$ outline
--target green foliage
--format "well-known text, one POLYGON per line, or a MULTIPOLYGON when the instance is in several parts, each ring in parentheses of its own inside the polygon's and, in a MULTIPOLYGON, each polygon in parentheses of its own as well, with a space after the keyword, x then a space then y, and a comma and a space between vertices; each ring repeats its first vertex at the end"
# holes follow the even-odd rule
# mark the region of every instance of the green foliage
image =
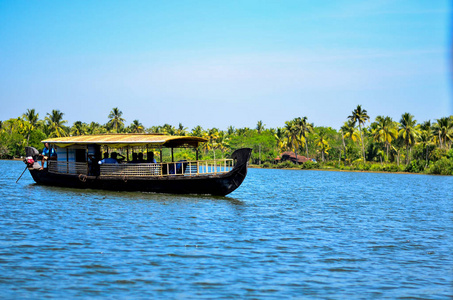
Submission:
POLYGON ((297 168, 297 165, 289 161, 285 161, 285 162, 278 163, 276 166, 276 168, 297 168))
MULTIPOLYGON (((316 127, 308 121, 307 117, 298 117, 286 122, 277 128, 265 128, 263 121, 258 121, 255 128, 236 128, 230 125, 225 131, 217 128, 204 129, 200 126, 196 126, 191 130, 179 123, 177 127, 167 124, 145 128, 139 120, 134 120, 128 126, 122 117, 123 113, 118 107, 113 108, 108 116, 108 124, 76 122, 71 126, 66 126, 67 122, 64 118, 64 113, 54 109, 40 120, 38 112, 29 108, 21 117, 0 121, 0 158, 10 158, 24 155, 24 147, 28 145, 41 150, 43 146, 41 141, 49 137, 91 134, 100 134, 109 132, 132 133, 157 133, 173 135, 189 135, 207 138, 208 142, 199 146, 199 159, 212 159, 229 158, 236 149, 247 147, 252 148, 251 164, 269 168, 330 169, 393 172, 406 172, 440 174, 451 174, 453 155, 453 116, 437 119, 435 123, 427 121, 417 125, 414 115, 403 113, 399 123, 386 116, 378 116, 370 126, 365 125, 369 119, 367 112, 359 105, 348 118, 349 120, 338 131, 330 127, 316 127), (311 158, 315 158, 319 163, 308 162, 298 165, 288 162, 274 164, 275 158, 285 151, 290 151, 311 158)), ((195 152, 185 149, 174 149, 174 160, 196 160, 195 152)), ((171 160, 171 153, 165 149, 163 155, 165 161, 171 160)))
POLYGON ((442 157, 442 158, 434 163, 429 167, 428 172, 429 174, 448 175, 453 175, 453 159, 450 159, 446 157, 442 157))
POLYGON ((318 168, 318 164, 314 162, 310 161, 308 161, 306 162, 301 165, 302 169, 314 169, 318 168))
POLYGON ((412 160, 409 164, 405 166, 405 170, 406 172, 417 173, 421 173, 423 172, 425 168, 425 164, 426 164, 424 160, 412 160))

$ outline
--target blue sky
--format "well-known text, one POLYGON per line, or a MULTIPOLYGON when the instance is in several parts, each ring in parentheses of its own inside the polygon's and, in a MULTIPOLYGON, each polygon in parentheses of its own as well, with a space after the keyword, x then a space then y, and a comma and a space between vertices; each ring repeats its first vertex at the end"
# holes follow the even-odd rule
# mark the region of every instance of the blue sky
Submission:
POLYGON ((190 129, 197 125, 207 128, 248 127, 254 128, 260 119, 268 127, 283 127, 285 121, 305 116, 317 126, 331 126, 338 129, 357 105, 361 104, 373 120, 378 115, 387 115, 398 121, 403 113, 410 112, 420 122, 453 114, 451 63, 451 9, 449 1, 354 1, 106 1, 17 1, 0 0, 0 120, 21 116, 28 108, 35 108, 42 118, 53 109, 60 109, 70 124, 76 121, 106 123, 112 107, 119 107, 128 125, 136 118, 147 127, 167 123, 177 126, 179 122, 190 129))

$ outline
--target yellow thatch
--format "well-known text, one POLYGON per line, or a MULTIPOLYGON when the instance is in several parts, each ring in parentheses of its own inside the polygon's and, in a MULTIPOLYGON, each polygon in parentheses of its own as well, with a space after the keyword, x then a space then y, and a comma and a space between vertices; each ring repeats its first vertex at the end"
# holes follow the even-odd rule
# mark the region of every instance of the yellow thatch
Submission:
POLYGON ((157 134, 102 134, 98 135, 88 135, 68 137, 52 138, 46 139, 41 142, 57 145, 59 147, 66 147, 74 145, 87 145, 91 144, 106 145, 117 148, 129 146, 139 146, 160 147, 183 147, 187 146, 192 147, 197 147, 199 143, 208 142, 204 138, 188 136, 173 136, 157 134))

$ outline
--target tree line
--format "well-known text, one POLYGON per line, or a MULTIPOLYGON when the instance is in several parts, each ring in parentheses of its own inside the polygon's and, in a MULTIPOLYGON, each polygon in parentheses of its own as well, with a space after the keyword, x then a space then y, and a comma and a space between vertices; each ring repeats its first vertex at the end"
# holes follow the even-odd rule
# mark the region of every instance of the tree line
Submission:
POLYGON ((388 116, 377 116, 373 122, 364 108, 359 104, 345 119, 343 126, 338 130, 329 127, 317 126, 309 122, 306 116, 287 121, 282 127, 266 128, 262 121, 258 121, 255 128, 236 128, 230 125, 225 131, 215 128, 205 129, 198 125, 190 130, 179 123, 177 127, 167 124, 147 128, 138 120, 133 120, 128 126, 122 112, 118 107, 113 108, 108 115, 108 121, 105 125, 94 122, 88 123, 77 121, 70 125, 64 118, 64 113, 58 110, 53 110, 41 119, 35 109, 29 109, 21 116, 0 122, 0 158, 23 157, 25 146, 29 145, 42 150, 41 140, 52 137, 74 136, 92 134, 115 133, 159 133, 171 135, 185 135, 203 137, 209 141, 200 148, 206 158, 230 157, 233 151, 242 147, 253 148, 251 163, 270 167, 329 168, 351 170, 396 171, 453 175, 453 116, 439 118, 434 121, 429 120, 419 123, 411 113, 404 113, 397 122, 388 116), (315 159, 318 163, 309 162, 299 166, 286 162, 276 164, 275 159, 284 151, 294 152, 296 156, 301 155, 315 159))

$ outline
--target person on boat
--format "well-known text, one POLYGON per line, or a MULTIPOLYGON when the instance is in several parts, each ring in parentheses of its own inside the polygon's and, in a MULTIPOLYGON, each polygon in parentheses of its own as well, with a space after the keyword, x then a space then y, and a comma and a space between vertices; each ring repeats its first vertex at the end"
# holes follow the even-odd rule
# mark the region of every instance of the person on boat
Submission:
POLYGON ((104 160, 103 158, 100 162, 99 160, 99 165, 104 164, 118 164, 117 157, 117 153, 115 152, 112 153, 110 158, 109 159, 109 155, 106 151, 104 154, 104 160))
POLYGON ((147 152, 147 162, 150 163, 156 163, 156 160, 154 158, 154 153, 152 152, 147 152))
POLYGON ((139 152, 137 156, 137 163, 143 163, 145 162, 143 156, 144 156, 142 152, 139 152))
POLYGON ((44 167, 44 165, 45 161, 50 160, 55 160, 56 158, 56 153, 54 148, 50 148, 49 144, 46 141, 45 145, 45 149, 44 147, 42 154, 41 167, 41 171, 44 167))
POLYGON ((128 163, 138 163, 138 157, 137 153, 133 152, 132 155, 132 160, 128 163))

